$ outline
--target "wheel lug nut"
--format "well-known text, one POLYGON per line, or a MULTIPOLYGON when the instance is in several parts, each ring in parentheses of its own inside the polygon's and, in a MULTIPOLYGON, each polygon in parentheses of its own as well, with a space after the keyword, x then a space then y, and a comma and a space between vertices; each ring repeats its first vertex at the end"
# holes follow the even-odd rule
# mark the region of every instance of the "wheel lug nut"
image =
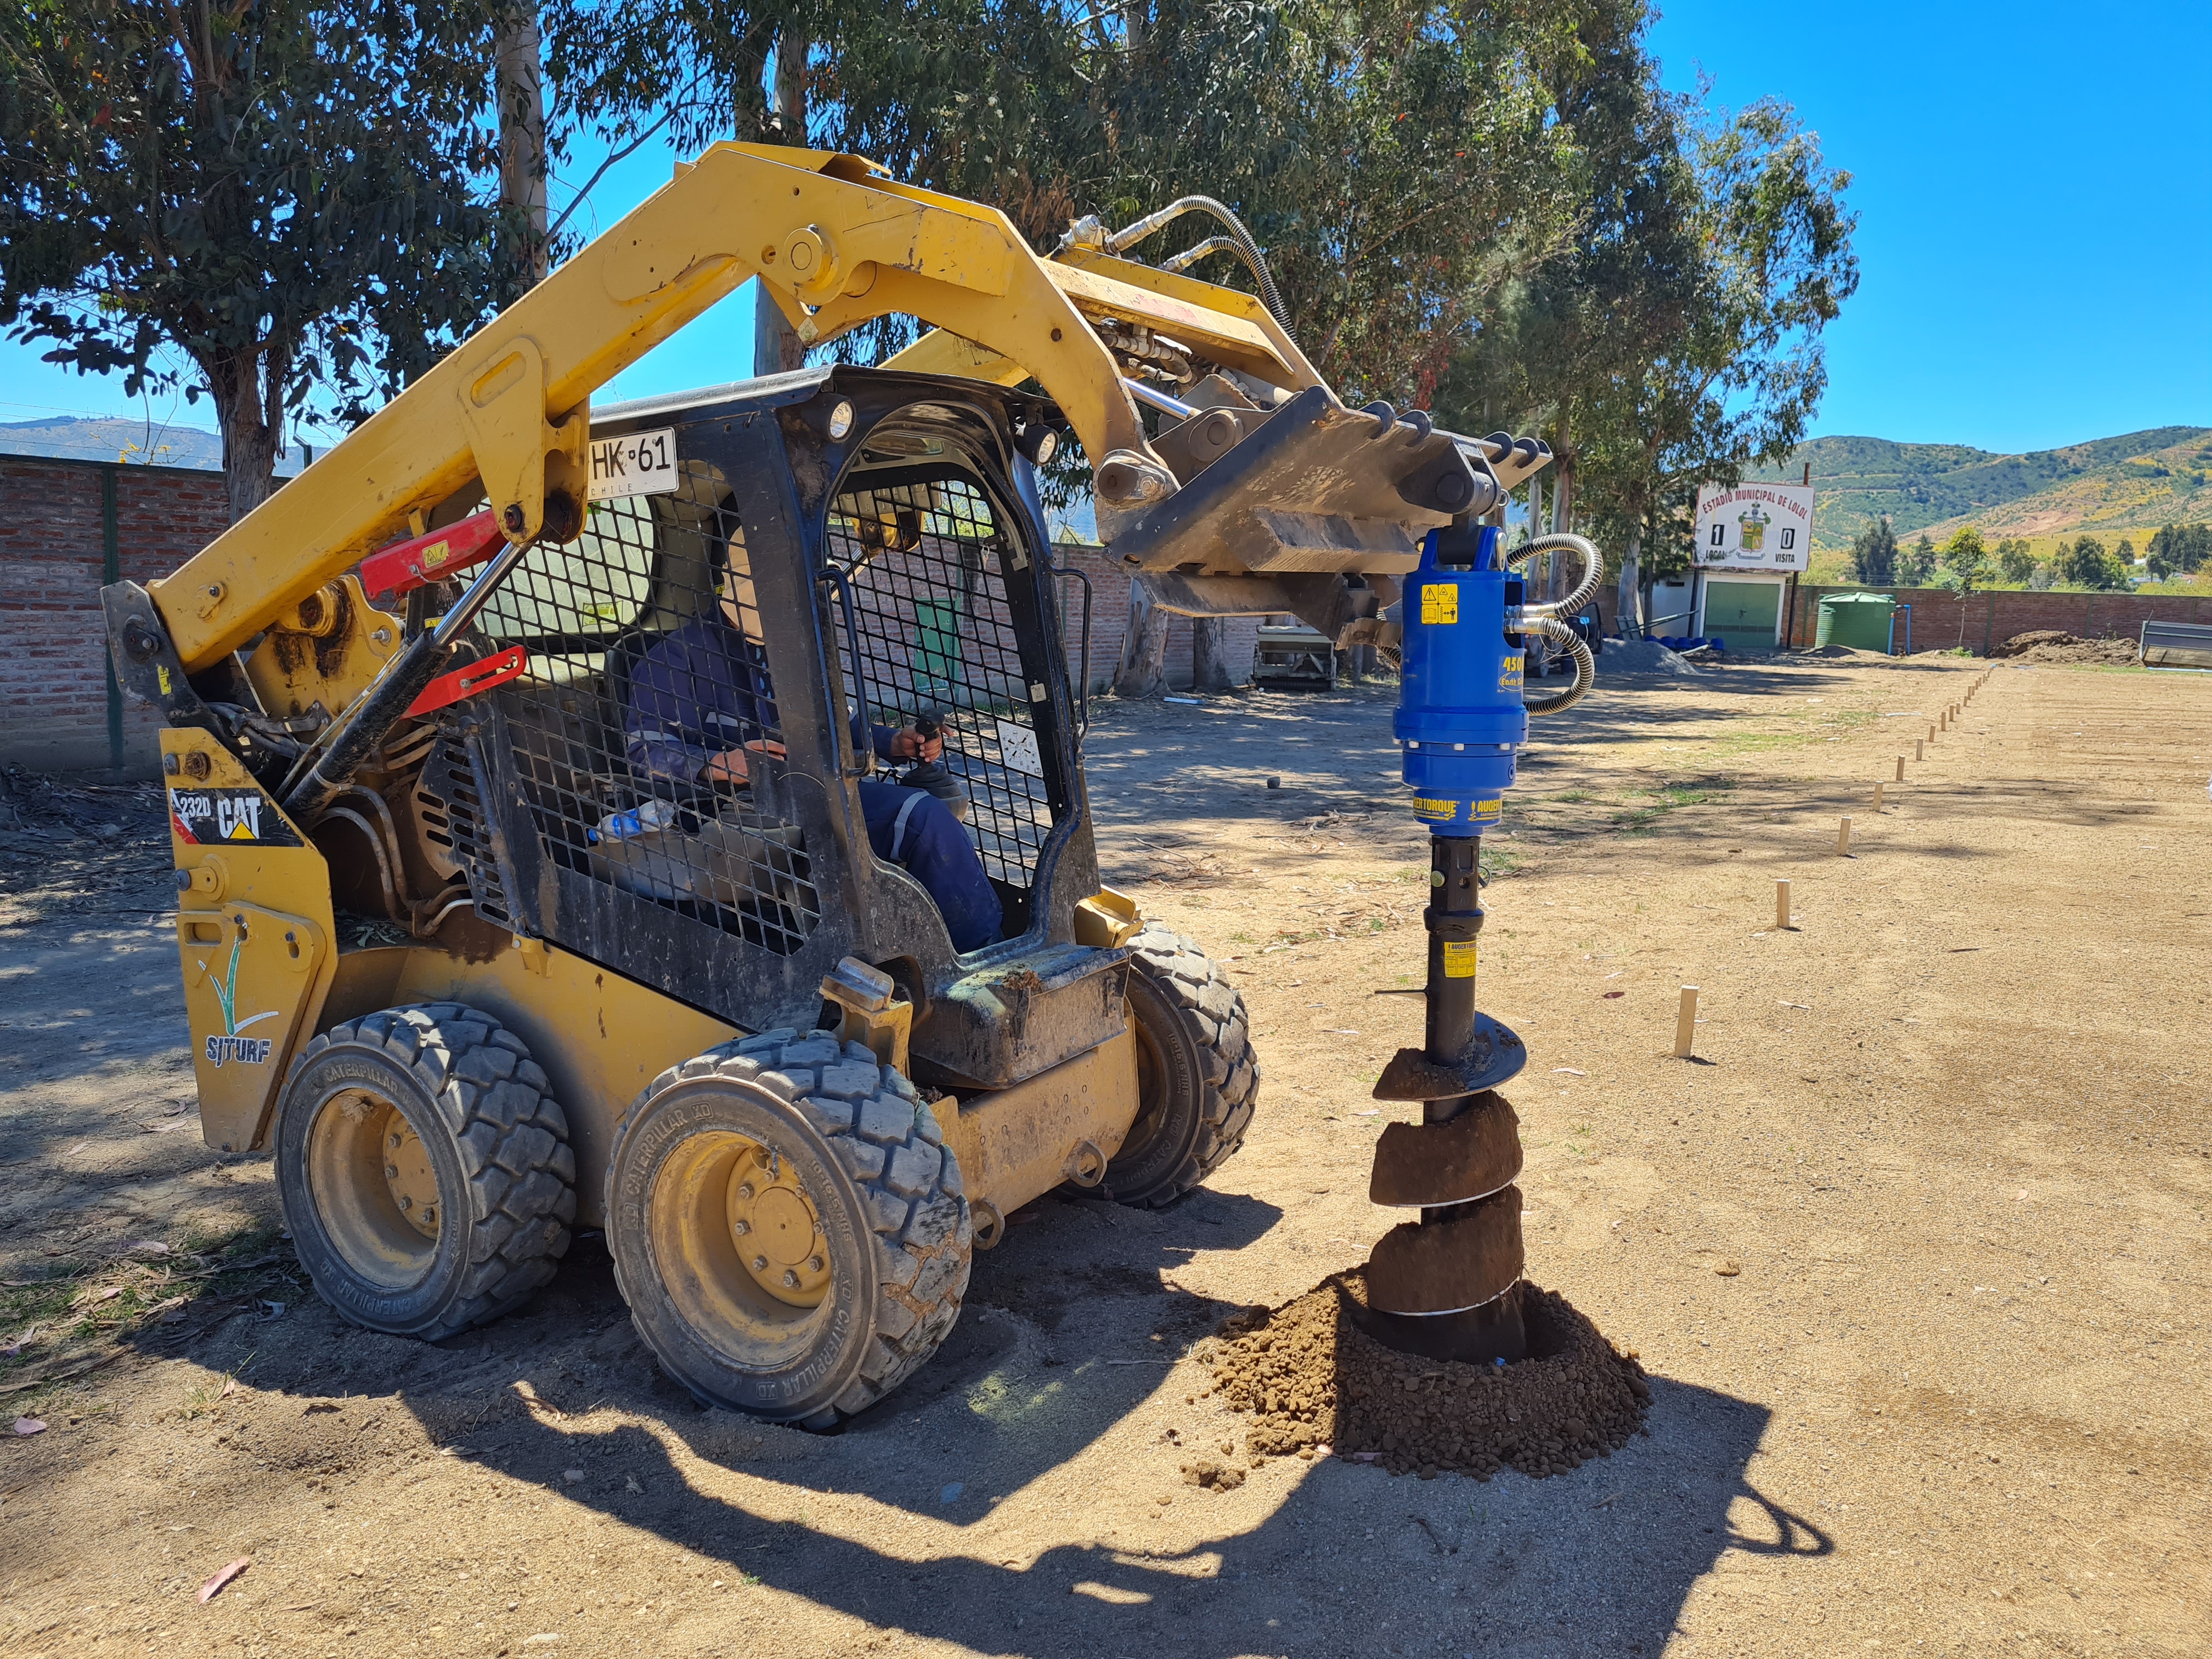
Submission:
POLYGON ((750 1200, 755 1196, 754 1188, 749 1182, 738 1186, 735 1195, 740 1200, 750 1200))
POLYGON ((403 1143, 403 1136, 401 1133, 396 1132, 392 1134, 390 1139, 391 1145, 395 1148, 400 1146, 403 1143))
POLYGON ((799 1274, 793 1270, 787 1269, 783 1275, 783 1283, 787 1288, 796 1288, 799 1282, 799 1274))
POLYGON ((435 1224, 437 1218, 437 1214, 434 1206, 424 1209, 422 1219, 427 1224, 435 1224))
POLYGON ((739 1219, 732 1222, 733 1232, 736 1236, 744 1236, 750 1232, 750 1225, 746 1220, 739 1219))
POLYGON ((824 1270, 826 1264, 823 1257, 817 1255, 809 1258, 807 1264, 809 1270, 815 1273, 819 1273, 824 1270))
POLYGON ((411 1197, 403 1195, 398 1200, 399 1208, 404 1212, 411 1210, 413 1204, 413 1200, 411 1197))
POLYGON ((763 1255, 758 1255, 754 1258, 752 1265, 756 1272, 765 1272, 769 1266, 768 1259, 763 1255))
POLYGON ((386 1164, 385 1173, 387 1178, 396 1178, 398 1173, 396 1165, 392 1164, 386 1164))

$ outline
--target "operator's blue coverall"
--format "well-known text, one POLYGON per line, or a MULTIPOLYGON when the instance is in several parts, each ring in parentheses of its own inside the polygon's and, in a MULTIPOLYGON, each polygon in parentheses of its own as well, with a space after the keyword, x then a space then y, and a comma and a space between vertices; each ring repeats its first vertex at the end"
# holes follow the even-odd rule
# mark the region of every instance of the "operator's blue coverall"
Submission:
MULTIPOLYGON (((682 783, 696 781, 707 763, 726 750, 763 739, 780 740, 780 726, 764 651, 758 644, 720 616, 688 622, 656 641, 632 670, 625 712, 626 745, 630 763, 642 775, 682 783)), ((968 952, 997 939, 1002 921, 1002 906, 965 831, 944 802, 924 792, 866 779, 857 785, 870 842, 877 854, 907 869, 920 881, 943 914, 955 950, 968 952)), ((890 760, 891 728, 873 726, 872 744, 880 759, 890 760)))

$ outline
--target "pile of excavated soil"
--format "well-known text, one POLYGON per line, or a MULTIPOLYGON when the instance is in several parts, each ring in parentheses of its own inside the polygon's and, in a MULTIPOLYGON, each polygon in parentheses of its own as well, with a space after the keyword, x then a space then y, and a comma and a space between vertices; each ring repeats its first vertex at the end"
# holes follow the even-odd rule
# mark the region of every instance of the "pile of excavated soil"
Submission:
POLYGON ((2035 630, 2014 635, 1990 651, 1992 659, 2009 659, 2031 663, 2071 664, 2133 664, 2139 659, 2138 641, 2124 638, 2082 639, 2063 630, 2035 630))
POLYGON ((1363 1274, 1358 1270, 1333 1277, 1279 1310, 1234 1315, 1200 1356, 1215 1372, 1214 1389, 1231 1407, 1254 1416, 1248 1443, 1252 1456, 1312 1455, 1322 1448, 1401 1474, 1457 1472, 1486 1480, 1506 1464, 1534 1477, 1561 1473, 1619 1449, 1640 1428, 1650 1395, 1635 1352, 1620 1352, 1562 1297, 1524 1283, 1520 1287, 1532 1357, 1507 1366, 1468 1364, 1401 1353, 1373 1340, 1355 1324, 1355 1304, 1364 1304, 1363 1274))

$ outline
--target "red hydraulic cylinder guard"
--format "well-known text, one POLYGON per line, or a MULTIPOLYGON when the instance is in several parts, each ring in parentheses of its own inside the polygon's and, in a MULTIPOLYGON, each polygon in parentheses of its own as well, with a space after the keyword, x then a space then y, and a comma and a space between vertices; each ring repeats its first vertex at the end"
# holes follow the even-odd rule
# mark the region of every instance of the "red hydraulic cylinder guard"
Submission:
POLYGON ((392 544, 362 559, 360 577, 367 593, 404 595, 481 562, 492 556, 505 543, 493 510, 487 508, 452 526, 392 544))
POLYGON ((408 718, 420 717, 520 676, 529 665, 526 648, 514 645, 485 659, 445 673, 432 679, 406 711, 408 718))

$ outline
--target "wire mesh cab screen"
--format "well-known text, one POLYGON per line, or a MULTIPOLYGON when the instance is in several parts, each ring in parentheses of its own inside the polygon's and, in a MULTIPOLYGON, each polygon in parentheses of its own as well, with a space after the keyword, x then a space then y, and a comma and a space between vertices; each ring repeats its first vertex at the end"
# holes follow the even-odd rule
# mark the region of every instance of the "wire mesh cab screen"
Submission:
MULTIPOLYGON (((732 936, 783 957, 798 951, 822 919, 804 830, 788 809, 783 737, 742 529, 720 473, 706 461, 684 459, 676 493, 595 501, 577 542, 535 547, 483 610, 477 626, 495 647, 519 642, 530 653, 528 676, 495 693, 504 752, 486 757, 492 769, 511 764, 534 820, 544 860, 726 939, 732 936)), ((448 800, 456 848, 478 872, 478 908, 505 921, 489 849, 467 800, 448 800)), ((550 938, 574 930, 565 915, 545 918, 550 938)))
POLYGON ((943 735, 945 763, 966 793, 965 825, 1006 907, 1008 935, 1026 928, 1038 860, 1054 824, 1053 750, 1038 732, 1037 708, 1048 700, 1042 648, 1025 653, 1009 592, 1010 576, 1036 587, 1019 515, 1004 508, 941 440, 892 433, 872 435, 830 506, 824 532, 827 557, 849 578, 856 639, 842 639, 841 665, 848 706, 862 693, 872 723, 896 727, 932 721, 943 735))

